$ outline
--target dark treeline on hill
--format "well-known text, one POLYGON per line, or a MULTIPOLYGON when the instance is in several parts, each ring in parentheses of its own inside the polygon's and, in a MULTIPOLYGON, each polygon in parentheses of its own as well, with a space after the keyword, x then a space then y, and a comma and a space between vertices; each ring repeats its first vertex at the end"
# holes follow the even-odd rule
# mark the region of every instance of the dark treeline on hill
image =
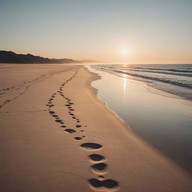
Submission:
POLYGON ((71 59, 63 58, 65 59, 51 59, 38 56, 36 56, 29 54, 17 54, 13 52, 9 51, 0 51, 0 63, 7 63, 24 64, 45 64, 62 63, 80 63, 80 61, 73 60, 71 59))

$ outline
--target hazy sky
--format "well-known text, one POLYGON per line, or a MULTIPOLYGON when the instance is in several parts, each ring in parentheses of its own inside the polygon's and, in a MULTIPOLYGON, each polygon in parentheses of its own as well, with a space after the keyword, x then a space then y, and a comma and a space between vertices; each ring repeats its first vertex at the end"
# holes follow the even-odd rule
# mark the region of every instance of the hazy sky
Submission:
POLYGON ((0 50, 10 50, 19 53, 29 53, 46 57, 57 58, 89 59, 100 61, 138 63, 192 63, 192 0, 0 0, 0 50))

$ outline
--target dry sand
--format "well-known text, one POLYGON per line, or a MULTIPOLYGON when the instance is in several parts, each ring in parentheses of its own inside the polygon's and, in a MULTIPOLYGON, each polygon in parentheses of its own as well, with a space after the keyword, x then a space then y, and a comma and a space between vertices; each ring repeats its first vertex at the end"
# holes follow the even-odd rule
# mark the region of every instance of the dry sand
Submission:
POLYGON ((138 192, 187 192, 192 191, 192 180, 190 176, 171 162, 158 152, 147 144, 130 130, 126 125, 118 119, 116 115, 108 110, 103 102, 99 101, 96 96, 96 90, 90 86, 90 82, 99 77, 87 71, 83 66, 77 65, 0 65, 0 174, 0 192, 78 192, 101 191, 138 192))

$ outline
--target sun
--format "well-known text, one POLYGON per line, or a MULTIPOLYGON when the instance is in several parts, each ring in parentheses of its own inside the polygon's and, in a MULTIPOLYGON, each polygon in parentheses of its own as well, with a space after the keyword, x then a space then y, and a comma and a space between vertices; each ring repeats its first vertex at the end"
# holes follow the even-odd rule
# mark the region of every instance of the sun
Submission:
POLYGON ((125 56, 127 56, 129 52, 127 48, 122 48, 121 50, 121 54, 125 56))

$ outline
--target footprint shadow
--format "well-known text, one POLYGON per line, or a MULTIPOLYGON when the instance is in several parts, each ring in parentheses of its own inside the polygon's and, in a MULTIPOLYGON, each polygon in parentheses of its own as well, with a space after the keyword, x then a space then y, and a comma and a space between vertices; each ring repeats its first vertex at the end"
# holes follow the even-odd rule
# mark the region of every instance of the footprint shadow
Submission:
POLYGON ((94 150, 102 148, 102 145, 100 144, 95 143, 91 143, 87 142, 89 143, 84 143, 80 145, 82 147, 88 150, 94 150))
POLYGON ((91 188, 92 186, 94 190, 97 190, 103 188, 110 190, 108 189, 112 190, 120 188, 119 187, 119 185, 117 181, 111 179, 107 179, 102 181, 98 179, 93 178, 88 180, 91 186, 91 188))
POLYGON ((94 172, 98 173, 105 172, 107 168, 107 164, 103 163, 98 163, 91 166, 91 167, 94 172))
POLYGON ((105 160, 105 157, 99 154, 92 154, 88 156, 90 160, 91 159, 93 161, 100 161, 105 160))
POLYGON ((65 129, 65 133, 66 132, 70 134, 77 132, 76 131, 72 129, 65 129))

